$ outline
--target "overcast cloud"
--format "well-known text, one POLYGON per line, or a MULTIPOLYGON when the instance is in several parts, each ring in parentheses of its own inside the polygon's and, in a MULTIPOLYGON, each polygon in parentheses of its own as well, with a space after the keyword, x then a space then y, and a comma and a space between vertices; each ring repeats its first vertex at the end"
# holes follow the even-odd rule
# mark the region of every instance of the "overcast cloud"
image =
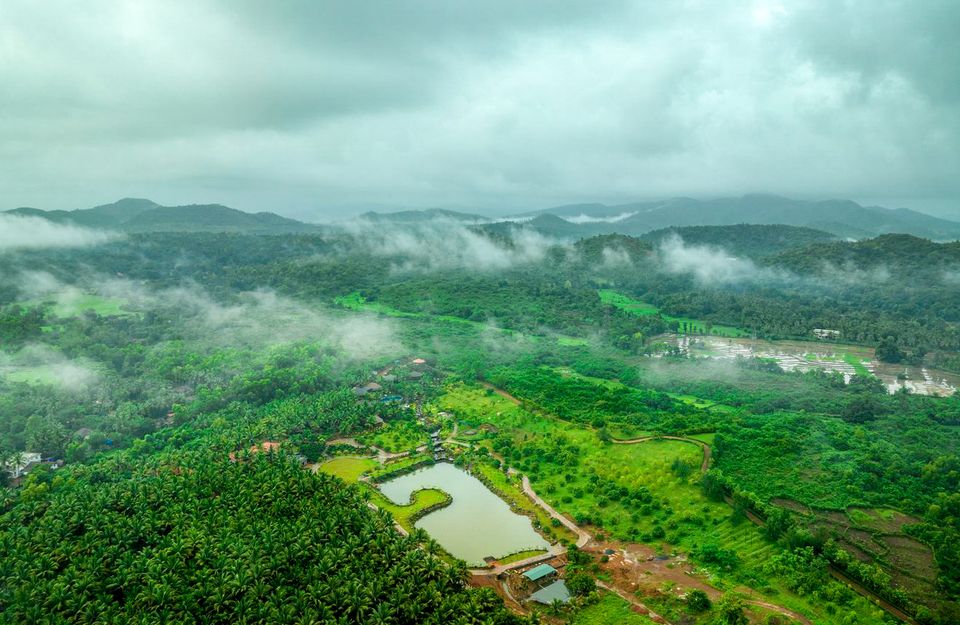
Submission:
POLYGON ((0 208, 27 205, 49 208, 87 207, 126 196, 144 196, 166 204, 220 201, 246 210, 271 210, 302 218, 338 216, 347 206, 457 206, 506 210, 580 201, 622 201, 684 194, 701 196, 767 192, 803 197, 896 198, 905 205, 952 207, 960 192, 960 61, 960 3, 952 0, 744 1, 613 2, 508 0, 408 2, 87 0, 4 0, 0 6, 0 208))

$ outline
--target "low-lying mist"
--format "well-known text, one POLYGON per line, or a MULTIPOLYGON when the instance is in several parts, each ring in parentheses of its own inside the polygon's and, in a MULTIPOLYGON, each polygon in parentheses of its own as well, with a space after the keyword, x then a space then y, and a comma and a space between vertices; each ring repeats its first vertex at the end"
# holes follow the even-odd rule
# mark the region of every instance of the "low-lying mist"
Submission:
POLYGON ((421 224, 395 224, 357 220, 344 226, 354 245, 368 254, 391 259, 391 270, 398 272, 432 271, 448 269, 469 269, 483 271, 501 270, 542 262, 551 248, 565 244, 529 229, 513 228, 502 241, 453 220, 435 220, 421 224))
POLYGON ((119 239, 123 236, 117 233, 86 228, 69 224, 56 223, 40 217, 13 215, 0 213, 0 253, 20 250, 65 247, 82 247, 96 245, 119 239))

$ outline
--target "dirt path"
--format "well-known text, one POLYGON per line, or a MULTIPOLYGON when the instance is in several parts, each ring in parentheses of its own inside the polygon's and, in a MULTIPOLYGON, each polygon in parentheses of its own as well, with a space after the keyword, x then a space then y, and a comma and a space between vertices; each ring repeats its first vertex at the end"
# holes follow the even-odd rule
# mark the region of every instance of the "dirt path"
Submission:
POLYGON ((646 615, 654 622, 669 625, 673 625, 663 617, 653 611, 639 600, 635 596, 620 589, 614 586, 611 586, 599 580, 597 582, 598 586, 616 594, 629 603, 637 608, 640 613, 646 615))
POLYGON ((495 386, 487 382, 480 382, 481 386, 493 391, 497 394, 506 399, 517 405, 521 405, 521 400, 506 391, 495 386))
POLYGON ((527 476, 523 474, 522 479, 522 488, 524 493, 536 504, 567 528, 576 534, 578 538, 576 545, 579 548, 584 547, 592 538, 590 534, 581 528, 572 521, 558 512, 538 495, 533 489, 527 476))
POLYGON ((760 607, 776 612, 780 614, 799 621, 805 625, 813 625, 811 620, 800 614, 787 609, 781 606, 757 600, 749 599, 745 599, 743 603, 760 607))
POLYGON ((566 548, 558 544, 553 544, 548 548, 547 553, 541 554, 507 564, 499 565, 484 569, 471 569, 469 573, 479 576, 497 576, 507 571, 516 569, 546 561, 566 553, 566 548))

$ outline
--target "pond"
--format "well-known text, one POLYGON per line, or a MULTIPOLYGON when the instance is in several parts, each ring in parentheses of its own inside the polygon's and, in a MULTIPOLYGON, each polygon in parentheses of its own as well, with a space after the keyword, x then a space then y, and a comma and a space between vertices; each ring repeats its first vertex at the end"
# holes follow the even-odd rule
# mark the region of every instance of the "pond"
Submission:
POLYGON ((447 551, 471 565, 482 565, 485 557, 501 557, 523 550, 549 548, 549 543, 534 530, 529 518, 513 512, 507 503, 492 492, 480 480, 450 463, 438 463, 431 466, 380 484, 381 492, 397 504, 404 505, 408 503, 412 492, 424 488, 439 488, 452 496, 452 503, 446 507, 428 514, 416 522, 416 527, 423 529, 447 551))

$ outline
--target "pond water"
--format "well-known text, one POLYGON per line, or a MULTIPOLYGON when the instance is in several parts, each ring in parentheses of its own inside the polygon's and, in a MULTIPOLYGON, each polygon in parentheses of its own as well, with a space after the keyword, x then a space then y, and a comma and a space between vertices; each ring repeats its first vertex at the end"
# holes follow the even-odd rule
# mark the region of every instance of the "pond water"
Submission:
POLYGON ((438 488, 451 495, 453 501, 449 506, 427 514, 415 523, 416 527, 423 529, 447 551, 471 565, 482 565, 485 557, 500 557, 526 549, 547 549, 550 544, 533 529, 530 519, 513 512, 508 505, 475 477, 450 463, 438 463, 431 466, 391 480, 380 485, 381 492, 397 504, 404 505, 409 502, 411 493, 422 488, 438 488))
POLYGON ((774 341, 740 338, 724 338, 712 336, 673 336, 668 339, 682 350, 696 356, 704 356, 720 359, 730 359, 738 357, 757 357, 774 359, 782 369, 804 371, 815 368, 842 373, 847 381, 857 372, 853 362, 881 380, 891 394, 904 387, 917 394, 943 396, 953 395, 960 386, 960 376, 928 367, 920 367, 883 363, 876 360, 873 349, 859 346, 799 341, 774 341))

